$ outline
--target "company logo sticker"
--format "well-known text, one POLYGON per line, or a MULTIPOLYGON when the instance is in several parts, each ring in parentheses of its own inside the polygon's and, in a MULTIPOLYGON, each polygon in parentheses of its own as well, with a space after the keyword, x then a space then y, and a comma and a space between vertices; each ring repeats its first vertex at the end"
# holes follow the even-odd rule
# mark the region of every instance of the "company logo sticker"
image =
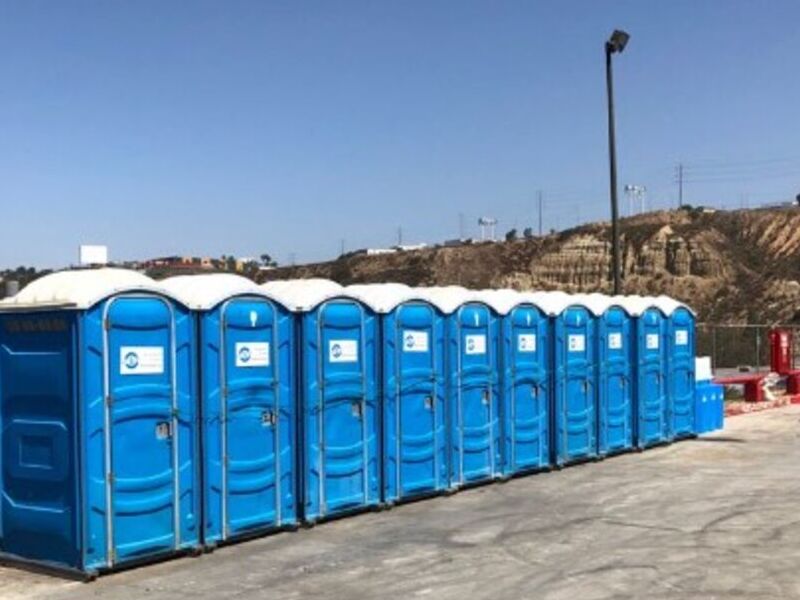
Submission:
POLYGON ((618 332, 614 332, 608 334, 608 348, 614 350, 619 350, 623 348, 623 341, 622 334, 618 332))
POLYGON ((684 346, 688 345, 688 330, 676 330, 675 335, 675 342, 676 346, 684 346))
POLYGON ((234 349, 235 357, 235 365, 238 367, 261 367, 270 365, 270 346, 269 342, 237 342, 234 349))
POLYGON ((654 350, 659 348, 659 334, 646 334, 646 348, 650 350, 654 350))
POLYGON ((334 363, 357 362, 358 358, 358 340, 330 340, 328 346, 329 362, 334 363))
POLYGON ((120 374, 125 375, 137 375, 160 374, 164 373, 164 348, 160 346, 122 346, 120 349, 120 374))
POLYGON ((585 335, 581 334, 572 334, 568 336, 568 352, 585 352, 585 335))
POLYGON ((478 355, 486 353, 486 335, 465 335, 465 353, 468 355, 478 355))
POLYGON ((518 352, 527 353, 536 352, 536 334, 520 334, 518 337, 518 352))
POLYGON ((403 350, 406 352, 427 352, 429 349, 429 337, 428 332, 424 331, 406 330, 403 333, 403 350))

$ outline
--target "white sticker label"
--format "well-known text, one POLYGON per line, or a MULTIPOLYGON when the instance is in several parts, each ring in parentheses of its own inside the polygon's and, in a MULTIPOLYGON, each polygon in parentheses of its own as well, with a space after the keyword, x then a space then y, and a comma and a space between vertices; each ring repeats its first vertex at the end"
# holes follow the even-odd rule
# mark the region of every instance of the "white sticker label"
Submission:
POLYGON ((518 337, 518 352, 526 353, 536 352, 536 334, 520 334, 518 337))
POLYGON ((585 336, 581 334, 573 334, 568 336, 568 352, 585 352, 585 336))
POLYGON ((160 346, 122 346, 120 349, 120 374, 125 375, 135 375, 162 374, 164 371, 164 348, 160 346))
POLYGON ((237 342, 235 345, 235 366, 244 368, 253 367, 262 367, 270 365, 270 346, 269 342, 237 342))
POLYGON ((353 362, 357 362, 358 358, 358 344, 357 340, 329 340, 329 361, 333 363, 353 362))
POLYGON ((646 349, 659 349, 659 334, 646 334, 646 349))
POLYGON ((469 355, 486 354, 486 335, 465 335, 465 353, 469 355))
POLYGON ((688 345, 688 330, 676 330, 675 335, 675 344, 678 346, 683 346, 688 345))
POLYGON ((403 352, 427 352, 429 349, 429 337, 428 332, 424 331, 405 330, 403 333, 403 352))
POLYGON ((618 332, 609 333, 608 340, 608 348, 614 350, 618 350, 623 348, 622 334, 618 332))

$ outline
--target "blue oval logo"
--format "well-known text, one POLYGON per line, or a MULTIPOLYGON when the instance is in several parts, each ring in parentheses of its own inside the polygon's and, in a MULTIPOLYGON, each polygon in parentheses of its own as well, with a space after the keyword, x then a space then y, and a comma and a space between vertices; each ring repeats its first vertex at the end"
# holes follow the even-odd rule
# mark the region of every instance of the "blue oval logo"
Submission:
POLYGON ((251 353, 249 347, 242 347, 239 351, 238 357, 241 362, 246 363, 251 359, 251 353))
POLYGON ((136 352, 128 352, 124 357, 124 362, 125 366, 129 369, 133 369, 137 368, 139 364, 139 360, 138 356, 136 352))

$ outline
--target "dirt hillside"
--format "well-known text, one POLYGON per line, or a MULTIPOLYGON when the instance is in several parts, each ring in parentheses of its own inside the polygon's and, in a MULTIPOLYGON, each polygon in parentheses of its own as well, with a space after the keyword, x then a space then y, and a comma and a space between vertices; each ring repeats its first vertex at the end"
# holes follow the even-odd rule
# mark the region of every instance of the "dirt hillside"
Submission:
MULTIPOLYGON (((655 212, 621 221, 625 293, 668 294, 691 304, 704 322, 800 323, 800 208, 769 209, 707 213, 700 210, 655 212)), ((351 255, 329 262, 281 268, 267 273, 268 279, 327 277, 343 284, 394 281, 415 285, 459 284, 471 288, 557 289, 574 292, 610 291, 610 223, 594 223, 545 237, 493 243, 474 243, 451 247, 436 246, 418 250, 373 256, 351 255)))

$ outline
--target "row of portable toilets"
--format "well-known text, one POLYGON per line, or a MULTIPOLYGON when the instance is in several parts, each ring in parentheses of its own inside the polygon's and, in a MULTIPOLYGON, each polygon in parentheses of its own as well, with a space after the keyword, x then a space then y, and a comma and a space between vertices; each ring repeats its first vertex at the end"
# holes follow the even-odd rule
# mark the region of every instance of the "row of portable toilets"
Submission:
POLYGON ((688 308, 670 299, 498 291, 475 292, 456 287, 416 289, 397 284, 341 286, 326 280, 282 281, 259 286, 234 275, 180 276, 158 283, 141 274, 113 269, 62 272, 43 277, 0 305, 0 495, 0 549, 5 555, 91 573, 347 513, 448 491, 471 484, 596 458, 694 435, 694 316, 688 308))

